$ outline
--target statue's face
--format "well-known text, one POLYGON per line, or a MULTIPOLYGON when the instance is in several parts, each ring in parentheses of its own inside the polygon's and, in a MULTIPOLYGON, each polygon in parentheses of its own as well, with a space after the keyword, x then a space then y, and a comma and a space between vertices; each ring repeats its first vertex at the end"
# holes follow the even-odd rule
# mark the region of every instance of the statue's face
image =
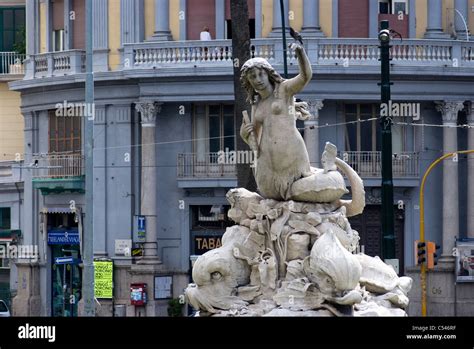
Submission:
POLYGON ((270 84, 268 74, 265 69, 259 68, 253 68, 247 73, 247 78, 249 82, 254 89, 254 90, 258 92, 261 91, 266 90, 270 84))

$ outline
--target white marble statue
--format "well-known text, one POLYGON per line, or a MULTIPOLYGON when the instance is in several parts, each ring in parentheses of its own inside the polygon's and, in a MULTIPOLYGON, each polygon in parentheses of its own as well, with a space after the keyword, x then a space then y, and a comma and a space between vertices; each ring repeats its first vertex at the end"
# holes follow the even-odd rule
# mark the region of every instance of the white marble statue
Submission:
POLYGON ((255 174, 259 193, 254 193, 242 188, 232 189, 226 194, 231 207, 227 215, 237 224, 226 230, 222 240, 222 246, 206 253, 197 259, 192 270, 193 283, 185 291, 188 302, 203 316, 406 316, 407 295, 413 281, 406 277, 398 277, 393 268, 378 258, 358 253, 359 235, 351 227, 347 218, 362 213, 365 203, 365 194, 362 180, 350 166, 337 157, 337 148, 327 142, 322 158, 323 169, 310 167, 307 152, 302 138, 295 125, 295 118, 308 116, 305 102, 295 104, 294 97, 311 79, 311 68, 303 48, 293 43, 300 66, 300 75, 285 81, 263 58, 255 58, 246 62, 242 69, 242 82, 252 104, 252 121, 245 117, 240 136, 258 153, 255 174), (341 196, 348 194, 343 175, 349 180, 352 198, 344 201, 341 196))

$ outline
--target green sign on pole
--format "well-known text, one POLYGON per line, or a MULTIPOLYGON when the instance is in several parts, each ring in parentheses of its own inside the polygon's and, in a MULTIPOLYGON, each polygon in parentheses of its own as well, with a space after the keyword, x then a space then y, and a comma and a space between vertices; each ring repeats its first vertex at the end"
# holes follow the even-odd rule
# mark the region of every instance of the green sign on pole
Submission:
POLYGON ((100 261, 96 260, 94 263, 94 274, 95 278, 94 285, 94 293, 96 298, 101 299, 113 299, 113 261, 100 261))

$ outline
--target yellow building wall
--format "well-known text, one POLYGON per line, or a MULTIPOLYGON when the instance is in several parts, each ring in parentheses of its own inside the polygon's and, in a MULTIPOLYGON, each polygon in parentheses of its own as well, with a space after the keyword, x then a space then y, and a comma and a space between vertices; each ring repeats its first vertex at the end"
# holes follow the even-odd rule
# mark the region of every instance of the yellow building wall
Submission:
POLYGON ((116 70, 120 65, 120 55, 119 51, 120 45, 120 5, 119 1, 108 1, 108 9, 109 19, 108 23, 109 35, 109 47, 110 51, 109 56, 109 70, 116 70))
MULTIPOLYGON (((155 27, 155 0, 145 0, 144 6, 145 16, 145 39, 149 38, 153 35, 155 27)), ((172 0, 171 3, 173 2, 172 0)))
POLYGON ((264 38, 268 36, 272 29, 273 19, 273 0, 262 0, 262 37, 264 38))
MULTIPOLYGON (((423 38, 424 35, 426 31, 427 23, 427 0, 416 0, 416 37, 419 38, 423 38)), ((415 0, 410 0, 413 1, 415 0)))
POLYGON ((288 20, 289 26, 290 26, 297 31, 301 31, 302 26, 303 22, 303 0, 290 0, 289 3, 290 11, 289 9, 288 20))
POLYGON ((179 40, 180 34, 180 25, 179 12, 180 10, 179 5, 179 1, 177 0, 171 0, 169 3, 169 19, 170 29, 172 36, 173 40, 179 40))
POLYGON ((21 97, 19 92, 9 91, 8 83, 4 82, 0 82, 0 161, 11 160, 15 160, 17 152, 21 155, 21 159, 23 159, 24 147, 24 136, 23 138, 24 122, 20 110, 21 97))
POLYGON ((45 53, 46 51, 46 4, 44 3, 40 3, 39 13, 40 17, 40 53, 45 53))
POLYGON ((320 26, 325 35, 329 37, 332 37, 332 0, 320 0, 319 4, 320 6, 320 26))

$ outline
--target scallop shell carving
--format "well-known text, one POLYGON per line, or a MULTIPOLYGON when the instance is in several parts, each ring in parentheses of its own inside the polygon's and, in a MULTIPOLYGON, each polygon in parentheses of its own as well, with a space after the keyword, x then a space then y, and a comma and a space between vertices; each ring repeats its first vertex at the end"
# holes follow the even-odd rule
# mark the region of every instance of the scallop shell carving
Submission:
POLYGON ((394 289, 399 284, 399 278, 394 269, 385 263, 377 256, 373 257, 363 254, 357 254, 356 257, 362 266, 363 271, 360 280, 360 285, 365 286, 368 291, 378 293, 385 293, 394 289))

